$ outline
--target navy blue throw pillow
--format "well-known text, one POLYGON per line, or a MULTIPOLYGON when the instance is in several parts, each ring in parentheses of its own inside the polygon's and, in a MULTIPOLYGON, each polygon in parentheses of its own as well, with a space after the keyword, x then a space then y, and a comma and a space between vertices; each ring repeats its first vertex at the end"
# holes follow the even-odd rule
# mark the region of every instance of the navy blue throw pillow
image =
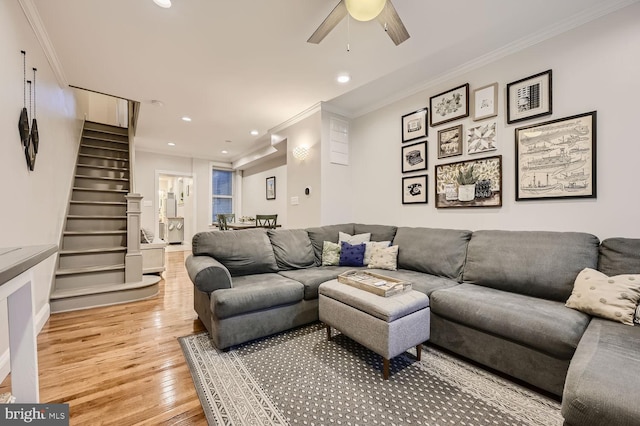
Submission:
POLYGON ((341 247, 339 265, 342 266, 355 266, 360 267, 364 266, 364 255, 366 247, 364 243, 352 245, 348 243, 343 241, 341 243, 341 247))

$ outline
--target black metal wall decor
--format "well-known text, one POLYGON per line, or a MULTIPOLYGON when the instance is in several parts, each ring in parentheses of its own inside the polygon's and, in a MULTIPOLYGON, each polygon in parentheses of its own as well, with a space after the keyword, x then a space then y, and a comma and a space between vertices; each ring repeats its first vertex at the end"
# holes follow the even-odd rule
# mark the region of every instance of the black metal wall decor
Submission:
POLYGON ((23 58, 23 92, 24 98, 23 103, 23 107, 20 114, 18 125, 21 142, 23 146, 26 162, 29 170, 34 171, 36 156, 39 146, 39 136, 36 115, 36 75, 37 69, 33 67, 33 82, 26 79, 26 51, 21 51, 23 58), (29 94, 29 111, 27 111, 26 103, 27 85, 29 94), (33 117, 31 125, 29 125, 29 113, 33 117))

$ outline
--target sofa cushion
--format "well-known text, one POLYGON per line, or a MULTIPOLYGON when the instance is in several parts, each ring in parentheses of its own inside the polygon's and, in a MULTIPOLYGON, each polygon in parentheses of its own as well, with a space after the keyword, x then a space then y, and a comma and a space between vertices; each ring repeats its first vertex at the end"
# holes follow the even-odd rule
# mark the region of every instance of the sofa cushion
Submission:
POLYGON ((365 249, 365 243, 355 244, 351 244, 347 242, 343 241, 340 244, 340 255, 339 266, 347 266, 360 267, 364 266, 363 264, 365 249))
POLYGON ((280 270, 298 269, 310 267, 315 265, 315 258, 312 245, 307 232, 302 229, 269 229, 267 234, 271 242, 277 265, 280 270))
POLYGON ((392 245, 399 245, 398 264, 399 268, 424 272, 461 281, 468 241, 471 237, 471 231, 444 229, 399 227, 392 245))
POLYGON ((354 226, 354 234, 370 233, 371 235, 370 241, 392 241, 395 237, 397 230, 397 226, 363 224, 356 223, 354 226))
POLYGON ((599 248, 599 253, 598 270, 609 276, 613 275, 628 274, 640 274, 640 239, 620 238, 611 238, 603 240, 599 248))
POLYGON ((267 235, 267 229, 258 228, 239 231, 217 231, 201 232, 194 235, 192 242, 192 251, 194 255, 207 255, 213 257, 225 266, 233 277, 234 276, 273 272, 277 272, 278 268, 270 240, 267 235))
POLYGON ((420 272, 404 269, 399 269, 395 271, 376 269, 372 269, 371 272, 412 283, 412 290, 420 291, 428 296, 435 290, 440 289, 453 287, 459 285, 458 282, 449 278, 441 277, 420 272))
POLYGON ((580 271, 586 268, 595 268, 597 264, 599 239, 587 233, 531 231, 502 231, 490 230, 474 232, 468 247, 466 263, 464 270, 464 281, 479 285, 546 299, 565 302, 571 293, 575 279, 580 271))
POLYGON ((585 426, 618 425, 637 425, 640 418, 640 405, 637 400, 640 393, 640 350, 640 327, 630 327, 611 321, 594 318, 589 325, 576 350, 568 371, 565 384, 561 412, 567 424, 585 426))
POLYGON ((570 360, 590 319, 588 315, 565 307, 563 303, 532 297, 465 283, 451 288, 434 291, 430 296, 432 312, 442 317, 461 324, 511 341, 534 349, 556 358, 564 360, 570 360))
POLYGON ((211 307, 213 315, 219 319, 225 318, 241 314, 298 302, 303 299, 304 289, 302 284, 278 274, 270 273, 240 276, 233 279, 233 288, 214 291, 211 295, 211 307))
POLYGON ((278 273, 283 276, 299 282, 304 286, 304 299, 309 300, 318 299, 318 288, 320 284, 337 278, 341 273, 355 269, 351 267, 329 266, 322 266, 320 267, 298 270, 282 271, 278 273))
POLYGON ((320 227, 308 228, 306 230, 312 243, 314 251, 316 265, 318 266, 322 264, 322 250, 324 241, 329 241, 338 244, 339 232, 343 232, 349 234, 354 234, 354 223, 349 224, 344 224, 324 226, 320 227))
POLYGON ((618 275, 610 277, 598 271, 586 267, 576 278, 573 291, 566 303, 567 307, 592 315, 633 326, 636 308, 640 299, 640 274, 632 274, 618 275))

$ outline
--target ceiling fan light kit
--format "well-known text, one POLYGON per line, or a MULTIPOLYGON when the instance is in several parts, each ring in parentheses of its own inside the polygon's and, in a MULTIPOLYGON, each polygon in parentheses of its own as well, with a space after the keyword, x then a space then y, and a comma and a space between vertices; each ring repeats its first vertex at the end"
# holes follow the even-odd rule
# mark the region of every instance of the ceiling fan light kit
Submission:
POLYGON ((387 0, 345 0, 347 10, 350 16, 356 20, 366 22, 374 19, 381 13, 385 6, 387 0))

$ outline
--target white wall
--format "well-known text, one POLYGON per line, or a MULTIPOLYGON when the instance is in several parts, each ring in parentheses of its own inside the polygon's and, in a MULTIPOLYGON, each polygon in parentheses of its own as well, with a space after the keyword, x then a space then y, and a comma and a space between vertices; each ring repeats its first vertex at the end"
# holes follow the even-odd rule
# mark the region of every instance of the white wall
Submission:
MULTIPOLYGON (((76 105, 72 90, 59 86, 52 70, 18 2, 12 0, 0 2, 0 92, 2 96, 0 103, 0 181, 4 182, 0 218, 3 225, 0 247, 48 244, 59 244, 75 163, 81 128, 81 123, 76 117, 76 105), (40 144, 34 172, 28 171, 17 127, 19 115, 23 105, 23 60, 20 50, 27 51, 27 71, 32 75, 31 67, 37 68, 37 118, 40 144)), ((49 298, 56 260, 54 255, 34 268, 34 311, 41 322, 46 321, 49 311, 49 298)), ((0 364, 8 360, 3 357, 8 347, 6 306, 3 302, 0 306, 0 364)), ((0 365, 0 381, 7 374, 6 365, 0 365)))
POLYGON ((640 4, 635 4, 620 11, 433 87, 353 120, 351 124, 353 190, 350 194, 354 201, 354 220, 359 222, 472 229, 504 229, 581 231, 593 233, 602 239, 614 236, 640 237, 637 214, 640 210, 640 194, 636 185, 640 147, 635 126, 638 120, 640 61, 640 4), (436 209, 434 199, 434 164, 473 158, 467 155, 438 160, 436 149, 437 130, 462 123, 465 129, 473 122, 468 118, 429 129, 428 160, 428 175, 429 203, 425 205, 401 205, 401 116, 428 105, 430 96, 468 82, 472 90, 497 81, 499 83, 498 150, 486 154, 503 156, 503 204, 502 208, 436 209), (597 199, 530 201, 516 203, 514 189, 514 128, 586 112, 598 110, 597 137, 597 199), (548 69, 553 69, 553 116, 507 126, 505 116, 505 84, 548 69))
POLYGON ((254 217, 259 214, 278 214, 278 224, 287 227, 287 173, 286 156, 281 156, 254 167, 247 169, 243 171, 242 186, 242 215, 254 217), (266 200, 266 178, 273 176, 276 178, 276 200, 266 200))

